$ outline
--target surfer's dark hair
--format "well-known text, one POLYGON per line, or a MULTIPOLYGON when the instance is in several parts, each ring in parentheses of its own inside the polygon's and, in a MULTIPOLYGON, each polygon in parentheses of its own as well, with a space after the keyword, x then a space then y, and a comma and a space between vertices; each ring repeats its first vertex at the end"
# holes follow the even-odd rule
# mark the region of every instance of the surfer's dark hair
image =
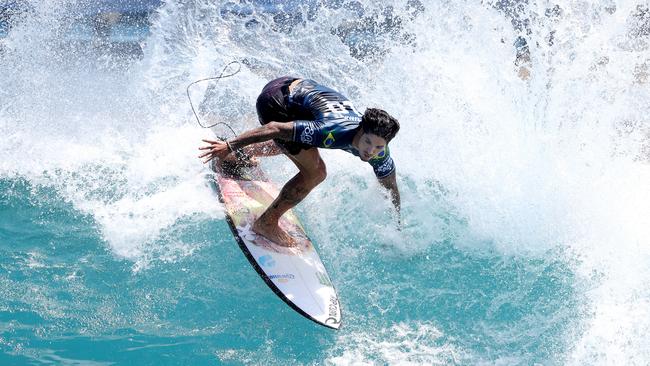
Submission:
POLYGON ((385 111, 377 108, 368 108, 363 115, 360 125, 364 132, 365 133, 371 133, 383 138, 388 142, 394 138, 400 128, 399 122, 385 111))

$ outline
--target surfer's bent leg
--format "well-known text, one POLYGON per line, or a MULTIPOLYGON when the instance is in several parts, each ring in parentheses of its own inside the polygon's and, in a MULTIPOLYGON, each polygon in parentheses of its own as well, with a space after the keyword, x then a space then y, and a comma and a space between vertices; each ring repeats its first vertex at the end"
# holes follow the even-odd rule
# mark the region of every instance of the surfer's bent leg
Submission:
POLYGON ((316 148, 310 148, 312 149, 302 150, 297 155, 286 154, 294 163, 298 167, 299 171, 292 179, 287 182, 274 202, 269 209, 279 210, 278 218, 285 212, 303 200, 311 190, 324 181, 327 175, 326 167, 316 148), (284 205, 288 206, 286 209, 284 205))
POLYGON ((291 237, 278 226, 278 220, 284 213, 299 203, 319 184, 325 179, 327 174, 325 165, 316 148, 304 150, 295 155, 288 154, 286 155, 295 163, 299 170, 299 172, 285 184, 278 196, 262 215, 258 219, 252 228, 257 232, 276 242, 284 242, 292 245, 296 243, 291 237))
MULTIPOLYGON (((262 215, 256 221, 253 226, 253 230, 278 244, 295 245, 295 240, 287 233, 279 227, 278 222, 281 216, 288 210, 304 199, 311 190, 326 178, 325 165, 316 148, 294 142, 274 140, 274 149, 268 150, 268 153, 283 152, 299 167, 299 172, 285 184, 278 196, 262 215)), ((311 114, 301 113, 291 108, 287 102, 290 85, 298 79, 293 77, 282 77, 271 81, 264 87, 257 100, 256 107, 259 120, 262 125, 272 122, 287 122, 312 118, 311 114)))

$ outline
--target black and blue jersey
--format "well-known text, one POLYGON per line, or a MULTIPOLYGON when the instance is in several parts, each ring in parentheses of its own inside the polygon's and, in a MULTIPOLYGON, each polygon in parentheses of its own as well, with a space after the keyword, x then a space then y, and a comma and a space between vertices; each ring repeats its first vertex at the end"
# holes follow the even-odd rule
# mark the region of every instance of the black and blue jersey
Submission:
MULTIPOLYGON (((293 141, 315 147, 344 150, 356 156, 360 156, 358 150, 352 146, 353 139, 359 129, 362 116, 346 97, 334 90, 306 78, 298 83, 289 94, 288 101, 292 108, 309 112, 314 116, 312 120, 294 120, 293 141)), ((383 178, 392 174, 396 167, 390 155, 388 146, 383 150, 369 160, 369 164, 372 166, 377 178, 383 178)))

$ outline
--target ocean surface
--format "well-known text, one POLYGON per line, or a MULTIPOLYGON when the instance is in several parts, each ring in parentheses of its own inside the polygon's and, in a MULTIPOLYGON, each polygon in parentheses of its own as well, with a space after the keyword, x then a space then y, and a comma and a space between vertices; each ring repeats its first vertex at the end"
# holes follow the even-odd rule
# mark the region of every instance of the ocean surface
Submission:
MULTIPOLYGON (((258 1, 168 0, 149 7, 92 11, 92 1, 40 0, 4 13, 0 33, 0 365, 650 365, 650 114, 650 14, 644 1, 386 1, 258 1), (403 128, 391 145, 402 198, 404 230, 395 230, 390 205, 368 165, 342 151, 322 151, 329 177, 296 209, 339 293, 344 326, 337 332, 306 320, 277 298, 253 270, 233 239, 210 180, 211 171, 197 159, 201 139, 229 133, 222 125, 211 130, 197 126, 185 90, 192 81, 218 75, 230 61, 239 60, 242 70, 233 77, 195 84, 189 91, 204 124, 229 123, 237 133, 256 125, 254 101, 266 81, 284 74, 312 78, 343 92, 358 108, 381 107, 398 118, 403 128)), ((285 157, 264 158, 261 165, 280 185, 297 171, 285 157)))

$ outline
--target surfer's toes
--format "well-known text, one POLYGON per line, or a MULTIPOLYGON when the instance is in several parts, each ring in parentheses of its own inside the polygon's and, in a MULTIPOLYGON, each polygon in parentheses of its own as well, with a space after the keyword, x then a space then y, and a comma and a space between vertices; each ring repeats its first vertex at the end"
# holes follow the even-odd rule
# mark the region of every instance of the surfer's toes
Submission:
MULTIPOLYGON (((297 245, 297 244, 296 240, 292 237, 286 234, 285 234, 286 236, 284 237, 280 243, 280 245, 283 245, 288 247, 292 247, 297 245)), ((278 243, 277 240, 276 243, 278 243)))
POLYGON ((256 221, 253 225, 253 231, 261 235, 262 235, 276 244, 283 246, 289 247, 297 245, 296 240, 284 231, 277 226, 272 227, 265 226, 256 221))
POLYGON ((284 232, 280 230, 279 232, 270 233, 267 237, 268 238, 276 244, 281 245, 279 246, 291 247, 296 245, 295 239, 284 232))

